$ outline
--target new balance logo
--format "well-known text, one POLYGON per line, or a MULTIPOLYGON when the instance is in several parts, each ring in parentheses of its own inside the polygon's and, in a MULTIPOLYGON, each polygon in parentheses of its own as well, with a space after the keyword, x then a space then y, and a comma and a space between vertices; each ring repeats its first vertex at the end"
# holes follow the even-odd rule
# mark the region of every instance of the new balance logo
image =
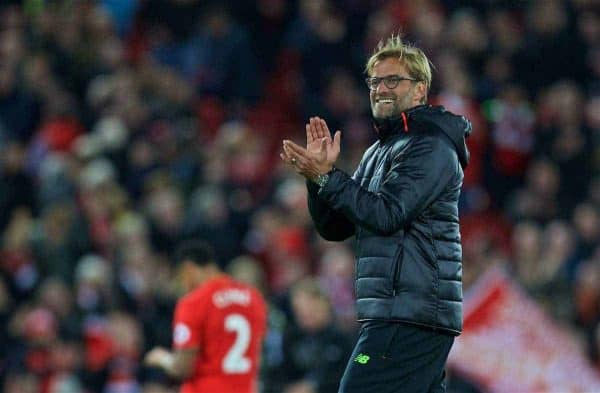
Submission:
POLYGON ((370 356, 366 355, 361 353, 362 354, 358 354, 354 359, 354 361, 360 364, 366 364, 370 360, 370 356))

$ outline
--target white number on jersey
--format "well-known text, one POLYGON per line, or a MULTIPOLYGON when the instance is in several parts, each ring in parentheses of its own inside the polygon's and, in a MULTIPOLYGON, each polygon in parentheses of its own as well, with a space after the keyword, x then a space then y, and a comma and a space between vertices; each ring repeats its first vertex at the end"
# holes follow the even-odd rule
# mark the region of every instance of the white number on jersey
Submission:
POLYGON ((248 372, 251 367, 251 360, 247 357, 244 356, 250 344, 251 332, 250 325, 247 319, 243 316, 239 314, 230 314, 225 319, 225 331, 236 332, 236 339, 226 355, 223 359, 222 366, 224 373, 229 374, 243 374, 248 372))

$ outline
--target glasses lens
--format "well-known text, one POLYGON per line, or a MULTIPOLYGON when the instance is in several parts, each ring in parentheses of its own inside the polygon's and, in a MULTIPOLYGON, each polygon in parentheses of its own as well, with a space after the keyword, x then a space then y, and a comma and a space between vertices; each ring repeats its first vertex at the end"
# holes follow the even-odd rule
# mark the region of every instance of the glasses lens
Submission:
POLYGON ((379 83, 378 79, 374 77, 370 77, 365 79, 366 83, 369 88, 369 89, 374 90, 378 87, 377 86, 379 83))
POLYGON ((391 76, 384 78, 384 82, 385 86, 389 89, 393 89, 397 87, 401 79, 399 77, 395 76, 391 76))

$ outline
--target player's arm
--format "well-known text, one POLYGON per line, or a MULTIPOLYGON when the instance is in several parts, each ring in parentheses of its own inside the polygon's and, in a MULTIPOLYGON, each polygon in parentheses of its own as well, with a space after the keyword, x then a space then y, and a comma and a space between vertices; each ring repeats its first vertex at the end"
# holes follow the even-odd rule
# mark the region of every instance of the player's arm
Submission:
POLYGON ((145 364, 151 367, 157 367, 163 370, 170 376, 177 379, 185 379, 191 376, 193 372, 194 362, 198 352, 198 349, 179 349, 172 351, 170 351, 162 347, 156 347, 147 354, 144 360, 145 364))

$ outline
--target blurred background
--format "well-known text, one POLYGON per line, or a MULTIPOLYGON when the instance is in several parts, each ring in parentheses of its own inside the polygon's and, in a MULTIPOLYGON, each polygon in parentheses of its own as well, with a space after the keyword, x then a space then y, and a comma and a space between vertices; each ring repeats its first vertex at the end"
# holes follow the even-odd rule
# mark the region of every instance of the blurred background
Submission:
MULTIPOLYGON (((465 295, 485 272, 498 265, 548 319, 576 342, 587 364, 600 373, 600 13, 595 0, 545 1, 459 0, 257 0, 221 1, 187 0, 1 0, 0 13, 0 390, 8 393, 49 392, 173 392, 177 386, 162 373, 141 366, 142 355, 154 345, 170 346, 172 309, 179 294, 171 255, 178 240, 203 237, 215 247, 221 267, 261 288, 271 305, 261 378, 261 392, 334 392, 357 333, 353 300, 353 243, 329 243, 318 238, 308 214, 304 181, 280 163, 278 155, 282 138, 304 142, 304 122, 315 114, 343 132, 341 166, 350 173, 374 138, 363 66, 379 40, 398 30, 427 53, 435 66, 430 102, 470 118, 474 131, 468 142, 472 157, 465 178, 461 202, 465 295)), ((487 392, 486 385, 473 376, 450 371, 449 392, 487 392)))

